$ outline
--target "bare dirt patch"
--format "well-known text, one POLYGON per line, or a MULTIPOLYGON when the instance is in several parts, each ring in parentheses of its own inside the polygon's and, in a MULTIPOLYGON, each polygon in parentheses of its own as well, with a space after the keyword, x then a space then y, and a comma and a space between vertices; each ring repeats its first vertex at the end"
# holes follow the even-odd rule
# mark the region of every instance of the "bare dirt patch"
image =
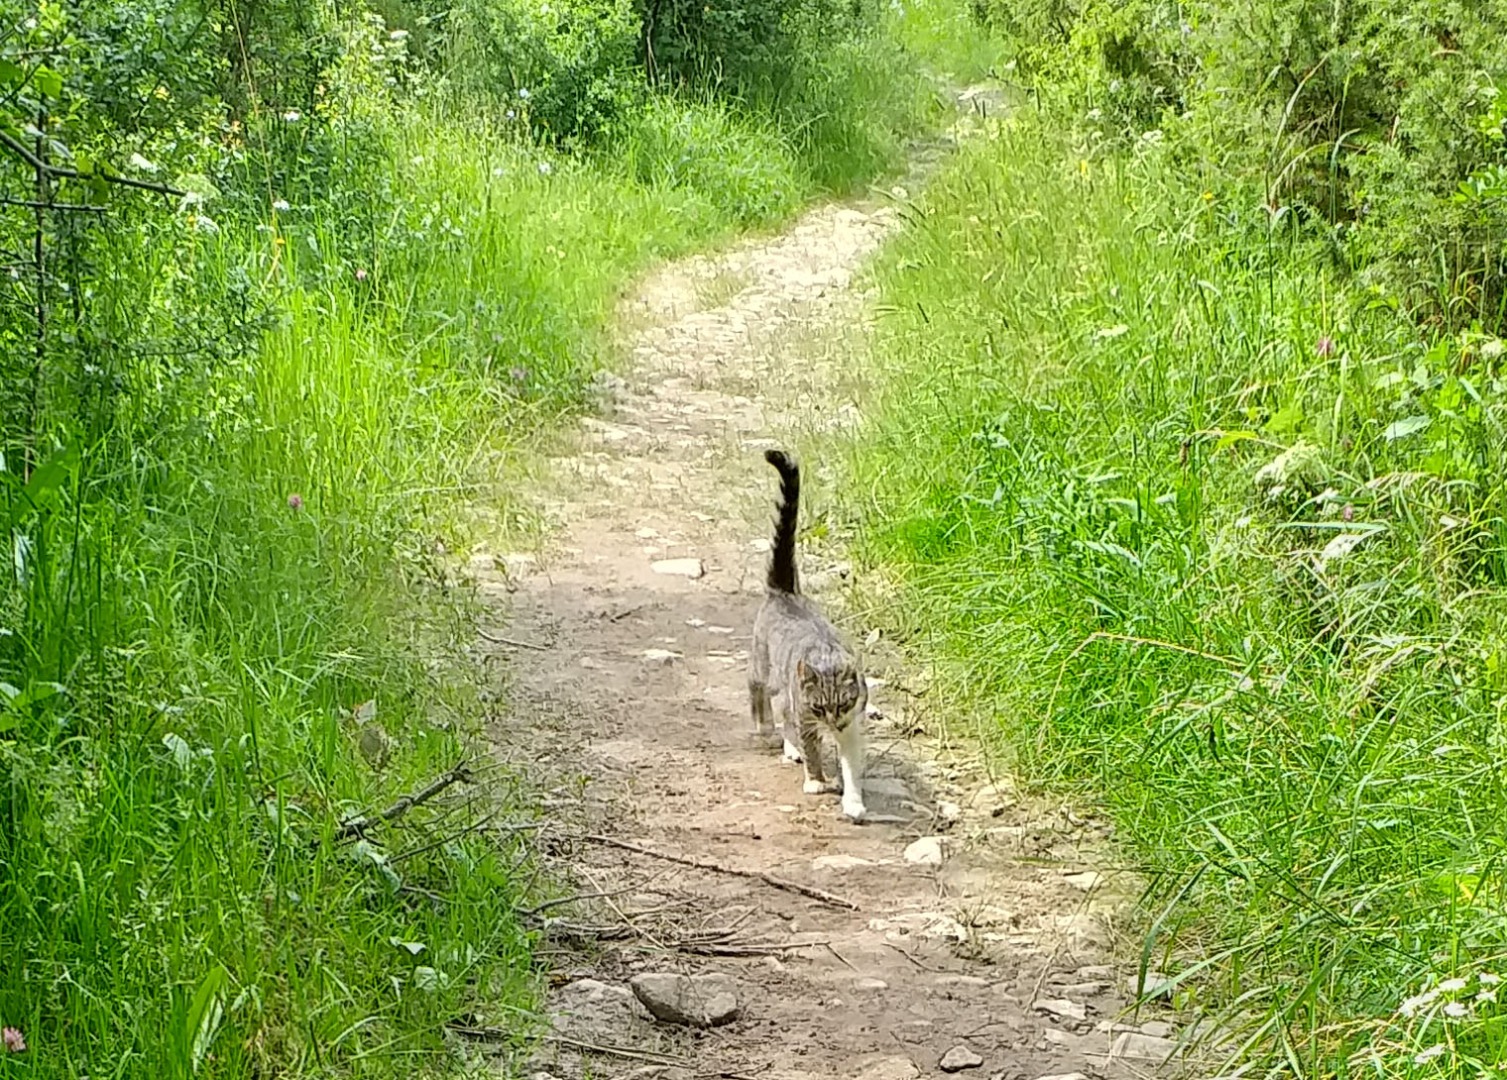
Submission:
MULTIPOLYGON (((856 826, 840 817, 837 797, 802 795, 799 771, 751 733, 745 677, 750 627, 760 594, 776 478, 761 456, 792 433, 857 421, 856 405, 840 397, 853 376, 800 342, 858 325, 865 311, 853 274, 898 223, 894 208, 873 200, 813 209, 785 232, 667 267, 646 279, 624 305, 625 370, 605 385, 609 402, 557 455, 544 493, 559 530, 541 559, 499 558, 480 569, 483 591, 497 606, 494 625, 515 644, 490 645, 509 669, 509 718, 494 732, 500 753, 553 784, 547 804, 558 825, 542 832, 546 853, 584 895, 545 914, 555 970, 550 1005, 555 1031, 528 1068, 555 1077, 755 1077, 777 1080, 898 1080, 947 1072, 1005 1078, 1137 1076, 1153 1063, 1109 1056, 1121 1032, 1121 978, 1105 961, 1106 923, 1116 908, 1098 897, 1092 851, 1103 832, 1065 810, 1021 800, 1009 783, 928 740, 923 681, 880 643, 867 643, 874 706, 866 797, 875 822, 856 826), (716 1013, 715 1027, 657 1021, 628 985, 641 973, 730 976, 737 995, 732 1018, 722 997, 687 1007, 716 1013)), ((836 552, 802 541, 806 588, 835 608, 846 569, 836 552)), ((1164 1052, 1153 1026, 1140 1051, 1164 1052)), ((677 994, 694 984, 660 979, 677 994)))

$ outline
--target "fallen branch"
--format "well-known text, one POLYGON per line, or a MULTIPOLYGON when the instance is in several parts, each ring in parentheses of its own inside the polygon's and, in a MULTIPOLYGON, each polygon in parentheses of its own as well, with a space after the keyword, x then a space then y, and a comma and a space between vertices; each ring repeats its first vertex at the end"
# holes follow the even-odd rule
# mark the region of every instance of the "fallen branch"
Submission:
POLYGON ((491 633, 478 627, 477 632, 483 639, 493 643, 519 648, 538 651, 548 651, 551 645, 519 640, 505 636, 491 633))
POLYGON ((100 171, 87 176, 75 169, 56 165, 46 162, 33 153, 22 143, 4 132, 0 132, 0 144, 23 161, 35 171, 55 176, 87 180, 96 178, 109 183, 180 198, 188 195, 185 191, 162 184, 134 179, 100 171))
POLYGON ((337 842, 353 837, 364 835, 364 830, 373 824, 390 822, 440 794, 456 783, 470 783, 474 776, 466 762, 462 762, 418 792, 401 797, 390 806, 374 815, 363 814, 342 822, 333 838, 337 842))
MULTIPOLYGON (((689 1064, 685 1059, 643 1050, 606 1044, 594 1044, 555 1034, 541 1035, 541 1040, 584 1053, 591 1053, 671 1067, 685 1067, 689 1064)), ((460 1035, 479 1040, 498 1040, 511 1038, 513 1033, 501 1027, 479 1027, 452 1023, 446 1025, 448 1029, 460 1035)))
POLYGON ((597 834, 586 834, 578 837, 585 841, 650 857, 705 871, 761 881, 770 887, 802 895, 828 905, 852 911, 860 910, 858 904, 845 898, 823 890, 781 878, 764 872, 730 867, 708 861, 658 851, 629 842, 597 834))

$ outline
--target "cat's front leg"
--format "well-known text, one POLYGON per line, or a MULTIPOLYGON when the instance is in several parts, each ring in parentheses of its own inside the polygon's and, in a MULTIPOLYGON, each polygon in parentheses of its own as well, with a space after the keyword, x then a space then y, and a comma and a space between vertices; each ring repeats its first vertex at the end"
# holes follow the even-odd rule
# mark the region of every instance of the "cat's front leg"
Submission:
POLYGON ((801 747, 805 778, 802 790, 807 794, 820 794, 835 793, 838 789, 836 784, 826 780, 822 766, 820 740, 820 729, 815 718, 802 718, 800 727, 801 747))
POLYGON ((865 768, 865 744, 860 717, 854 716, 845 727, 836 733, 842 782, 842 813, 853 821, 861 821, 866 815, 863 788, 863 779, 865 768))

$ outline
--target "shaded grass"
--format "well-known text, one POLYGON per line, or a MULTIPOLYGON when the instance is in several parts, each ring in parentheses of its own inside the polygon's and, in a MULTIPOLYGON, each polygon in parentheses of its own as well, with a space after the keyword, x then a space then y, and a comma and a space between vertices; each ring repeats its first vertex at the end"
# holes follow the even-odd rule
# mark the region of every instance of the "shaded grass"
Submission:
POLYGON ((1180 1001, 1219 1016, 1251 1041, 1246 1054, 1327 1075, 1381 1067, 1386 1075, 1469 1075, 1466 1054, 1501 1055, 1494 1001, 1482 1000, 1453 1031, 1459 1050, 1414 1066, 1411 1055, 1440 1039, 1445 1019, 1393 1023, 1399 1004, 1421 985, 1495 964, 1503 912, 1502 663, 1504 385, 1498 344, 1471 337, 1430 340, 1373 295, 1339 280, 1292 217, 1270 222, 1238 178, 1193 175, 1153 141, 1118 155, 1077 146, 1051 116, 1022 116, 963 153, 914 209, 877 271, 881 293, 872 424, 850 451, 848 490, 864 527, 863 555, 901 583, 892 629, 945 659, 957 700, 986 713, 1010 759, 1032 782, 1101 804, 1147 877, 1145 954, 1186 976, 1180 1001))

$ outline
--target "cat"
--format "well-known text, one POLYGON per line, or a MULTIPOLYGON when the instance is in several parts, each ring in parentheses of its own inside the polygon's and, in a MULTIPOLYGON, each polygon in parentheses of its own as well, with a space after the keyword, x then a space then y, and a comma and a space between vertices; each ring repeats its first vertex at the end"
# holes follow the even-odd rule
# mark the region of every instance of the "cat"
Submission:
POLYGON ((843 815, 858 822, 866 816, 862 786, 865 754, 862 725, 867 703, 867 686, 856 657, 843 643, 834 627, 799 591, 795 559, 795 550, 800 483, 799 467, 782 451, 768 450, 764 458, 780 473, 781 483, 771 556, 766 577, 766 595, 755 619, 748 680, 752 718, 759 735, 772 736, 776 698, 781 716, 785 759, 803 764, 805 794, 822 794, 840 790, 823 776, 820 731, 825 726, 834 736, 839 753, 843 815))

